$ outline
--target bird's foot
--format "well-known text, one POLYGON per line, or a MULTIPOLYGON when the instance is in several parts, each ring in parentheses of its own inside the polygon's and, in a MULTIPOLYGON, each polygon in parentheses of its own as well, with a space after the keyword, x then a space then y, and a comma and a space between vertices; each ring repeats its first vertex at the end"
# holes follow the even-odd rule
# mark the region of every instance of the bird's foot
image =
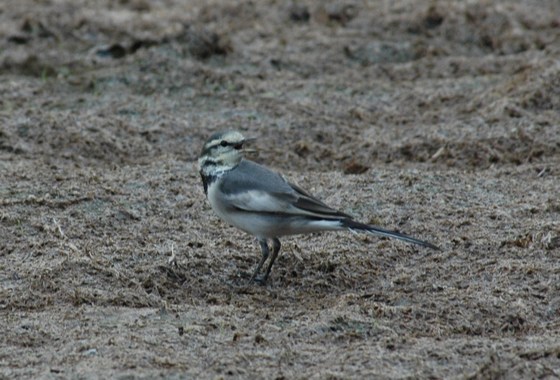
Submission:
POLYGON ((268 276, 263 275, 259 276, 255 274, 250 278, 249 283, 249 284, 253 284, 254 283, 263 286, 265 286, 267 282, 268 276))

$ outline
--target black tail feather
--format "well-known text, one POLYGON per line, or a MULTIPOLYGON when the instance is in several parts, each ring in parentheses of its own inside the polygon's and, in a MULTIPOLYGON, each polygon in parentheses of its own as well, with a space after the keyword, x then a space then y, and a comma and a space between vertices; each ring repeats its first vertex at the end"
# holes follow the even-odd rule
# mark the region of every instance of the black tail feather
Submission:
POLYGON ((415 244, 437 250, 441 249, 435 245, 425 241, 420 240, 398 232, 394 231, 387 230, 376 226, 369 225, 362 223, 350 219, 346 219, 341 221, 343 226, 353 231, 361 232, 365 232, 377 235, 391 238, 395 238, 406 242, 415 244))

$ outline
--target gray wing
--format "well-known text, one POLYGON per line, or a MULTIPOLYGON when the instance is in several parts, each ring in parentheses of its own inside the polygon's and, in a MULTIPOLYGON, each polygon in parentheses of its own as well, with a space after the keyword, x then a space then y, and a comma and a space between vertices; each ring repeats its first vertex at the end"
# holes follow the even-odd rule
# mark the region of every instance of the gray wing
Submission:
POLYGON ((326 218, 350 218, 350 216, 333 209, 298 186, 288 182, 279 174, 249 160, 242 160, 238 166, 222 178, 220 188, 230 204, 237 209, 252 212, 264 212, 294 215, 302 215, 326 218))

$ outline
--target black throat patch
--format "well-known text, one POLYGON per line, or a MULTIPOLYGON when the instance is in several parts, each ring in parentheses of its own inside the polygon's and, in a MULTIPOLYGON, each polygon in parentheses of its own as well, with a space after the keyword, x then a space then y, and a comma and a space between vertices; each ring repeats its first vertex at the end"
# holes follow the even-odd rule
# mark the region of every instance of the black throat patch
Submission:
POLYGON ((217 178, 217 176, 212 176, 204 175, 201 171, 200 174, 202 181, 204 189, 204 192, 207 197, 208 194, 208 188, 217 178))

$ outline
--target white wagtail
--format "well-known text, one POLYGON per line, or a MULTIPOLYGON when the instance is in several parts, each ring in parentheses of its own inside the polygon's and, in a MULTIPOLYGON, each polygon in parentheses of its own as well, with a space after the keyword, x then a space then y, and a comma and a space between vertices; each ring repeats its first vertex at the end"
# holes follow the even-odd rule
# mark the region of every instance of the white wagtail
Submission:
POLYGON ((266 282, 281 247, 279 237, 287 235, 301 234, 333 230, 349 230, 355 232, 365 232, 377 235, 394 238, 434 249, 440 249, 433 244, 396 232, 354 221, 351 216, 331 208, 298 186, 286 181, 281 175, 243 157, 243 153, 251 151, 243 148, 244 143, 251 141, 236 130, 214 134, 206 141, 198 160, 199 168, 206 196, 212 208, 222 220, 258 238, 262 253, 262 257, 252 276, 250 281, 266 282), (256 278, 269 255, 268 239, 272 241, 272 253, 264 277, 256 278))

